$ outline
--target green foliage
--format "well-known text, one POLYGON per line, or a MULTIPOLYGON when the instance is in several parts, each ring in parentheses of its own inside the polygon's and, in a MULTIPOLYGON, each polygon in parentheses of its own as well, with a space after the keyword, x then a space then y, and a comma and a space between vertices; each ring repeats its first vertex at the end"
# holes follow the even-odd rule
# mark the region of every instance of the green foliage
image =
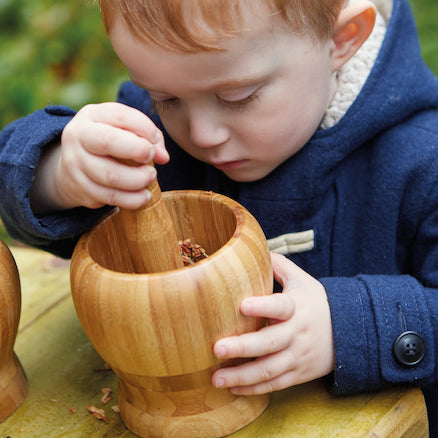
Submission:
POLYGON ((433 71, 438 75, 438 2, 435 0, 411 0, 411 4, 414 12, 419 30, 422 50, 424 58, 433 71))
POLYGON ((113 52, 103 27, 98 6, 89 0, 0 0, 0 87, 2 94, 0 101, 0 129, 9 122, 48 104, 65 104, 77 109, 87 103, 108 100, 114 100, 118 85, 127 77, 125 69, 113 52))

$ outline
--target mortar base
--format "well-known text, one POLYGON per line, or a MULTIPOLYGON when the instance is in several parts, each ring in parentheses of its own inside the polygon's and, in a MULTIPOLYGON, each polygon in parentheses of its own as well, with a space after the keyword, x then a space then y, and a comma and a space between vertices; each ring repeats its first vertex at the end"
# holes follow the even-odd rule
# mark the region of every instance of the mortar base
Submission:
POLYGON ((17 357, 14 352, 13 358, 0 369, 0 423, 8 417, 19 407, 24 400, 27 393, 28 383, 23 369, 17 357))
MULTIPOLYGON (((223 399, 228 401, 223 405, 203 412, 177 416, 162 416, 150 413, 135 406, 128 401, 129 395, 123 382, 119 380, 119 405, 122 419, 127 428, 142 438, 157 438, 161 437, 172 438, 191 438, 195 437, 212 438, 224 437, 246 426, 260 416, 268 406, 271 398, 270 394, 266 394, 247 397, 243 396, 234 396, 226 389, 218 391, 223 393, 223 399)), ((183 398, 190 397, 186 393, 183 398)), ((218 400, 214 400, 216 407, 218 400)), ((198 394, 194 393, 195 399, 198 394)))

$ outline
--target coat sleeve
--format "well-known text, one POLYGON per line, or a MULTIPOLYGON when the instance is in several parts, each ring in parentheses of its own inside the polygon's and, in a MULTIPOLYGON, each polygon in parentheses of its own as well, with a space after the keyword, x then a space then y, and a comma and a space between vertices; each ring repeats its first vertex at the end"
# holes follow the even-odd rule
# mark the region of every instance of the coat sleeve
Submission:
POLYGON ((326 278, 320 279, 326 290, 330 306, 335 347, 336 361, 332 384, 332 390, 337 393, 344 394, 376 389, 395 383, 410 383, 425 387, 438 382, 437 359, 438 353, 438 186, 435 172, 424 172, 425 178, 430 178, 428 186, 431 190, 423 190, 427 195, 419 201, 421 191, 416 187, 412 187, 406 198, 404 221, 412 224, 413 238, 407 251, 408 255, 405 266, 401 267, 402 275, 360 275, 350 278, 326 278), (407 356, 401 359, 397 355, 403 350, 407 356), (414 202, 421 202, 422 208, 414 208, 414 202), (407 333, 412 333, 413 337, 402 337, 407 333), (409 343, 402 344, 407 338, 409 343), (413 212, 417 213, 416 221, 413 212))
POLYGON ((75 114, 73 110, 60 106, 50 106, 35 112, 6 126, 0 135, 0 184, 3 189, 0 192, 0 216, 10 236, 27 244, 46 250, 62 257, 69 258, 76 242, 82 233, 91 227, 103 214, 102 209, 92 210, 81 208, 44 216, 38 216, 33 213, 30 206, 29 192, 34 178, 34 172, 44 148, 59 138, 65 126, 75 114))

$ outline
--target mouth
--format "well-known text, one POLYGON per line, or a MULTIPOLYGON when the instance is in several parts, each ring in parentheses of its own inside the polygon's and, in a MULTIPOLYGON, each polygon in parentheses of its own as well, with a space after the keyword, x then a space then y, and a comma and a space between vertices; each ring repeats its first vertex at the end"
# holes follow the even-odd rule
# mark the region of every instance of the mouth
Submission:
POLYGON ((247 160, 235 160, 237 161, 217 162, 212 162, 211 164, 216 168, 219 170, 224 171, 235 170, 239 168, 245 164, 247 160))

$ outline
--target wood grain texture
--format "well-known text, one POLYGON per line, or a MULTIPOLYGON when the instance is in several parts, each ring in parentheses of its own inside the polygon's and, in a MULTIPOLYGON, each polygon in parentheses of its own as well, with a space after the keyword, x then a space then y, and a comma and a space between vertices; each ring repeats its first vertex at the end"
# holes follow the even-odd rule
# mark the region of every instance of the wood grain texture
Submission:
POLYGON ((129 268, 129 272, 144 273, 162 272, 184 267, 173 223, 166 206, 162 198, 162 192, 156 179, 148 188, 151 193, 151 200, 144 206, 137 210, 132 210, 120 209, 119 215, 120 227, 117 231, 124 236, 121 239, 129 250, 130 260, 133 264, 129 268))
POLYGON ((21 292, 19 274, 13 257, 9 249, 4 242, 0 240, 0 421, 2 421, 14 412, 23 401, 27 392, 27 381, 21 365, 13 350, 16 337, 18 330, 21 306, 21 292))
POLYGON ((215 370, 230 363, 218 360, 213 353, 213 345, 220 338, 260 329, 265 322, 260 319, 245 317, 239 311, 240 303, 244 297, 272 293, 273 277, 269 252, 264 234, 256 220, 238 203, 221 195, 200 191, 163 192, 163 197, 173 222, 178 240, 190 239, 204 248, 210 256, 194 265, 170 271, 144 274, 132 273, 132 259, 122 233, 123 217, 116 213, 109 217, 79 241, 72 258, 71 281, 74 304, 84 330, 97 351, 112 368, 120 379, 119 400, 122 418, 129 429, 144 437, 190 437, 194 436, 217 437, 229 434, 247 424, 263 412, 271 399, 268 395, 249 397, 235 397, 227 390, 217 390, 211 384, 211 377, 215 370))
POLYGON ((371 429, 370 436, 378 438, 396 438, 400 437, 407 438, 415 438, 424 436, 428 436, 428 428, 427 413, 422 394, 411 392, 406 394, 390 409, 385 417, 384 417, 371 429))
MULTIPOLYGON (((117 403, 117 391, 118 379, 113 372, 93 372, 94 369, 102 367, 104 363, 87 338, 76 315, 71 298, 68 269, 65 262, 39 250, 30 248, 12 247, 12 252, 19 268, 22 292, 22 316, 14 349, 26 371, 29 382, 29 392, 19 408, 0 424, 0 437, 23 438, 35 437, 54 438, 114 437, 135 438, 122 422, 119 414, 110 409, 117 403), (89 403, 105 410, 109 423, 95 420, 86 408, 89 403), (106 405, 101 404, 101 388, 113 389, 114 400, 106 405), (74 408, 76 412, 72 414, 70 407, 74 408)), ((288 438, 292 437, 327 438, 356 438, 360 437, 397 438, 428 438, 426 409, 421 391, 413 386, 397 386, 383 391, 346 396, 333 396, 328 393, 325 381, 321 379, 273 393, 271 402, 265 412, 246 427, 232 434, 232 438, 288 438)))
POLYGON ((420 390, 412 386, 397 386, 390 389, 379 391, 347 396, 333 396, 328 393, 324 378, 294 387, 274 393, 271 404, 261 417, 243 429, 233 434, 232 438, 261 438, 270 437, 283 438, 287 437, 312 438, 429 438, 427 414, 423 396, 420 390))

